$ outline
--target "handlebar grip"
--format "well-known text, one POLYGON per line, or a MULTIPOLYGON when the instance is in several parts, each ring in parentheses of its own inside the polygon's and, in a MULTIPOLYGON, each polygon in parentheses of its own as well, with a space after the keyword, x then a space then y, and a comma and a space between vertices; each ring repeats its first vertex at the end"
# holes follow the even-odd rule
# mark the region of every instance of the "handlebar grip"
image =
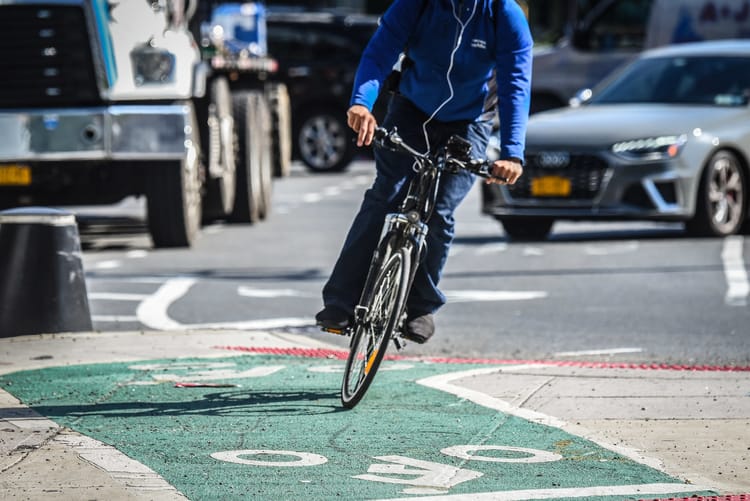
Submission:
POLYGON ((382 141, 383 140, 388 136, 388 132, 385 128, 381 127, 376 127, 374 131, 374 139, 382 141))

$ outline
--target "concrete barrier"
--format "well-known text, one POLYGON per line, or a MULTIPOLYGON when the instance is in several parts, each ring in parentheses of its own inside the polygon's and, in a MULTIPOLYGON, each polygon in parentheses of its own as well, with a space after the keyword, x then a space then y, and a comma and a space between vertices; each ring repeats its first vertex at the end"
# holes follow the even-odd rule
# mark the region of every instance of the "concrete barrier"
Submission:
POLYGON ((81 256, 80 239, 75 217, 72 213, 49 208, 31 207, 0 211, 0 338, 31 334, 93 331, 87 295, 81 256))

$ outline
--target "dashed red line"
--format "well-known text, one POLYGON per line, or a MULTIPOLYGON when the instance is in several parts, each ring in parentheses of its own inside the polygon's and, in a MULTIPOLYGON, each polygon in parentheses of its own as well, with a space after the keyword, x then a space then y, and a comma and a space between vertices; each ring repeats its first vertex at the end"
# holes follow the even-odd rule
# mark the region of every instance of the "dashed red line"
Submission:
MULTIPOLYGON (((384 356, 388 360, 415 360, 432 363, 457 364, 504 365, 532 364, 562 367, 614 369, 666 370, 677 371, 735 372, 750 372, 750 366, 722 366, 706 365, 662 364, 599 362, 540 360, 498 359, 482 358, 430 357, 412 357, 394 354, 384 356)), ((346 360, 349 352, 342 350, 311 348, 287 348, 236 346, 215 346, 216 349, 264 354, 294 356, 298 357, 346 360)), ((743 499, 740 501, 750 501, 750 499, 743 499)))

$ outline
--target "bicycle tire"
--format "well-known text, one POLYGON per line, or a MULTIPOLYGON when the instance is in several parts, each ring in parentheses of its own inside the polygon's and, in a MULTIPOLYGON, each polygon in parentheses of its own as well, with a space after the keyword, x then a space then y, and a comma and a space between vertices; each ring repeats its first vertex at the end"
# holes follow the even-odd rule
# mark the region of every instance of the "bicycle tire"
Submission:
POLYGON ((356 406, 367 391, 375 376, 386 351, 393 332, 397 328, 404 309, 411 264, 411 254, 405 249, 399 249, 386 260, 382 261, 383 265, 379 269, 370 292, 362 296, 368 298, 366 305, 368 311, 365 318, 355 325, 349 355, 347 359, 341 391, 341 402, 344 407, 350 409, 356 406))

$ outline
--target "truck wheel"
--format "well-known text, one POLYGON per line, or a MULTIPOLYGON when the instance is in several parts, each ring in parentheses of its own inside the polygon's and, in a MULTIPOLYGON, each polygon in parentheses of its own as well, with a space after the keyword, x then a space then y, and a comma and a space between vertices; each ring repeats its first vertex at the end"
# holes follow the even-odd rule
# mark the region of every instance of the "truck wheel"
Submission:
POLYGON ((321 107, 312 107, 301 114, 295 133, 295 136, 300 157, 307 167, 314 172, 335 172, 344 170, 350 163, 354 155, 356 145, 352 142, 352 136, 347 125, 345 112, 334 109, 328 109, 321 107))
POLYGON ((259 206, 259 213, 260 219, 265 219, 271 211, 273 179, 273 145, 271 123, 271 113, 269 104, 265 97, 262 93, 258 93, 255 97, 257 105, 256 126, 259 136, 259 173, 261 198, 259 206))
POLYGON ((184 160, 156 165, 147 174, 146 194, 147 198, 148 227, 155 247, 159 248, 176 247, 188 247, 192 244, 200 229, 202 210, 202 171, 197 151, 191 146, 184 160))
POLYGON ((238 138, 237 177, 234 206, 229 219, 233 223, 254 223, 260 220, 262 199, 261 158, 261 147, 262 135, 258 125, 258 99, 257 92, 247 92, 245 93, 237 93, 233 98, 233 111, 238 138))
POLYGON ((272 168, 274 177, 286 177, 291 173, 292 153, 291 107, 287 86, 282 83, 269 83, 264 90, 270 106, 271 130, 272 168))
POLYGON ((207 146, 208 168, 206 179, 206 194, 203 215, 205 221, 226 217, 231 212, 234 205, 236 178, 237 137, 233 114, 231 92, 226 79, 222 77, 212 80, 210 90, 210 100, 208 108, 207 124, 201 124, 208 128, 208 142, 207 146))

